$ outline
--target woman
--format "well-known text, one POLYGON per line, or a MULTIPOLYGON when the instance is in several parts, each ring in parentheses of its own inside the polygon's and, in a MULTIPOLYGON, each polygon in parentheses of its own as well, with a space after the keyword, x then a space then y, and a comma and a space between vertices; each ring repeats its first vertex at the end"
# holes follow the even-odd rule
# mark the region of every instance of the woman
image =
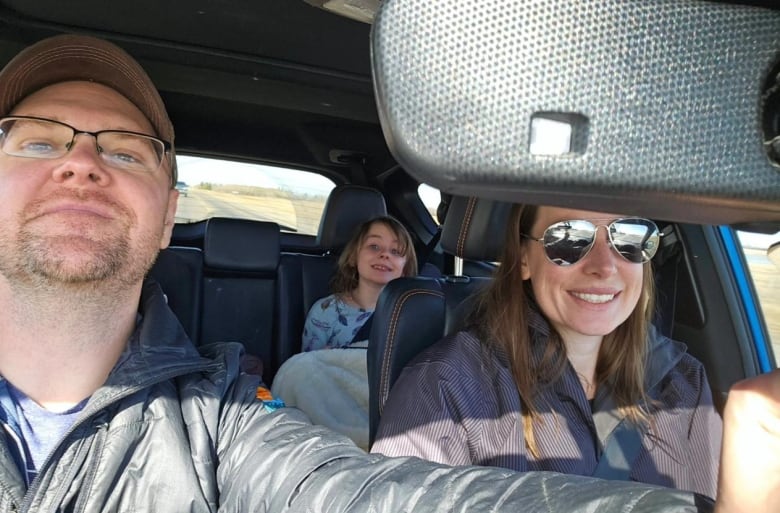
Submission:
POLYGON ((543 470, 653 483, 715 496, 722 426, 701 364, 685 352, 684 346, 659 335, 650 323, 654 308, 653 274, 650 263, 660 241, 657 227, 649 220, 553 207, 515 206, 508 225, 504 253, 492 284, 480 297, 465 330, 443 339, 412 362, 399 377, 386 404, 372 451, 386 454, 417 456, 445 463, 501 466, 520 471, 543 470))

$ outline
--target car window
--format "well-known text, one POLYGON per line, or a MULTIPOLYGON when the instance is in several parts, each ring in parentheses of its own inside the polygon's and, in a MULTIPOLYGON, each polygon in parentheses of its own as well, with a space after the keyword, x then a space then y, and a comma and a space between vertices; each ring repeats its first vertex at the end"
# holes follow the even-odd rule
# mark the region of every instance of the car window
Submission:
MULTIPOLYGON (((770 259, 767 253, 769 247, 780 242, 780 232, 771 235, 741 231, 737 231, 738 236, 758 298, 763 314, 775 355, 780 355, 780 264, 770 259)), ((778 260, 775 255, 774 260, 778 260)))
POLYGON ((182 223, 198 222, 213 217, 225 217, 277 222, 282 230, 312 235, 317 233, 325 202, 335 183, 326 177, 314 172, 249 163, 191 156, 177 156, 178 180, 176 187, 180 194, 175 222, 182 223))
POLYGON ((426 184, 420 184, 418 187, 418 194, 423 203, 433 219, 437 224, 441 224, 441 222, 437 216, 437 209, 441 201, 441 193, 438 189, 426 184))

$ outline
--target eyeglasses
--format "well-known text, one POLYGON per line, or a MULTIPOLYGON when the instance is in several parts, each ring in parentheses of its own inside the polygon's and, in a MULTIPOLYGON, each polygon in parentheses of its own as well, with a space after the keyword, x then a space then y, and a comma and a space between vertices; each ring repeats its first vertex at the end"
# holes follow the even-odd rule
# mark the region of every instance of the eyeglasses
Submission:
POLYGON ((525 234, 520 234, 525 238, 542 243, 546 256, 550 262, 560 266, 572 265, 584 258, 593 247, 599 228, 603 226, 607 231, 610 245, 619 255, 629 262, 640 264, 650 261, 658 250, 660 239, 659 229, 652 221, 642 218, 622 218, 613 221, 607 225, 596 225, 586 220, 567 220, 554 223, 545 230, 542 237, 538 239, 525 234))
POLYGON ((64 156, 72 149, 77 135, 86 134, 94 137, 98 155, 107 166, 123 171, 155 173, 160 169, 161 164, 171 147, 170 143, 149 135, 124 130, 103 130, 95 132, 83 131, 61 122, 42 118, 22 116, 0 118, 0 150, 10 156, 41 159, 56 159, 64 156))

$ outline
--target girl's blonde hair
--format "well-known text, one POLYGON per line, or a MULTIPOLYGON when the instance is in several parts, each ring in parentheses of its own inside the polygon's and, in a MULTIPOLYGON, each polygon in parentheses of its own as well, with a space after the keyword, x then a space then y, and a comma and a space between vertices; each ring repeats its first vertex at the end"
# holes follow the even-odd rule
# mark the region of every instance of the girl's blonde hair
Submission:
MULTIPOLYGON (((542 357, 534 357, 529 322, 529 310, 538 310, 530 282, 522 280, 520 270, 522 244, 534 243, 520 235, 529 233, 536 219, 538 206, 514 205, 508 222, 501 262, 491 283, 478 298, 468 322, 486 348, 505 353, 520 396, 525 442, 532 455, 539 456, 534 434, 534 424, 541 421, 538 394, 540 390, 558 380, 566 368, 567 360, 566 348, 559 334, 550 326, 551 333, 542 357)), ((644 384, 647 353, 647 335, 654 309, 654 277, 650 263, 644 265, 642 290, 636 306, 628 318, 611 333, 605 336, 599 350, 594 386, 609 382, 620 413, 638 425, 648 421, 647 398, 644 384)))
POLYGON ((359 278, 357 266, 357 257, 360 249, 374 224, 379 223, 384 225, 398 238, 398 248, 402 256, 407 258, 403 269, 402 276, 414 276, 417 272, 417 259, 412 239, 406 228, 396 218, 389 216, 379 216, 361 224, 343 250, 339 258, 336 272, 331 282, 331 289, 334 294, 342 294, 352 291, 358 286, 359 278))

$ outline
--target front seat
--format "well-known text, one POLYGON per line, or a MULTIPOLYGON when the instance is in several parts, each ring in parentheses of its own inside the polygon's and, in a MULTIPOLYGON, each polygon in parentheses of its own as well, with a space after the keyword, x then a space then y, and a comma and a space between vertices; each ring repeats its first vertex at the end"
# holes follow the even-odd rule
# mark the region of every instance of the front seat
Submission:
MULTIPOLYGON (((383 408, 393 384, 405 366, 419 353, 446 335, 461 328, 463 318, 471 302, 465 301, 488 282, 492 278, 451 275, 438 278, 412 277, 395 279, 386 285, 379 298, 374 312, 368 351, 369 411, 369 447, 373 443, 383 408)), ((505 228, 512 204, 479 198, 455 197, 452 201, 442 231, 441 245, 445 252, 463 259, 482 261, 497 261, 503 244, 505 228)))

